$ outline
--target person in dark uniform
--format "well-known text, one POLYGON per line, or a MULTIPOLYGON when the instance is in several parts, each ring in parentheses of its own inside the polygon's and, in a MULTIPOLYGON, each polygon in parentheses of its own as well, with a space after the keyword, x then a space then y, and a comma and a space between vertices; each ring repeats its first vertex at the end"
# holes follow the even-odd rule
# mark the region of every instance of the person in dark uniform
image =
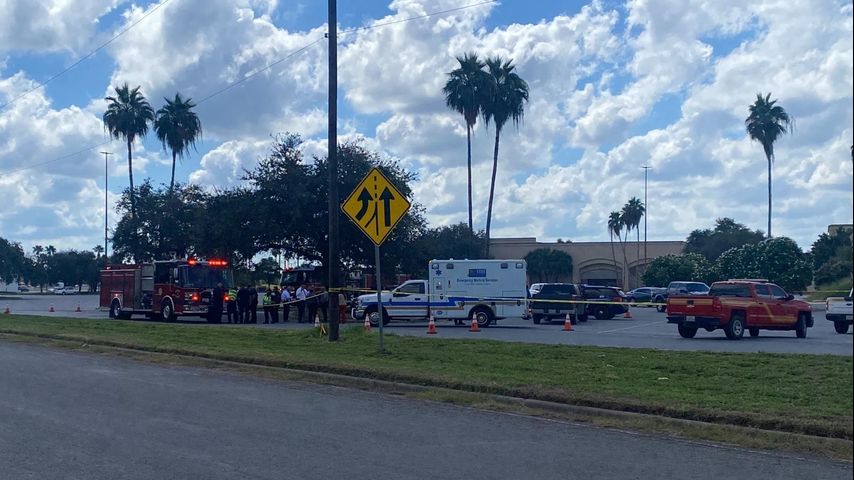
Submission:
POLYGON ((212 291, 208 312, 208 323, 221 323, 221 318, 223 311, 223 301, 225 293, 224 293, 222 284, 218 283, 212 291))
POLYGON ((257 288, 252 285, 249 289, 249 323, 257 324, 257 309, 259 301, 257 288))
POLYGON ((271 306, 270 304, 271 320, 273 324, 278 323, 279 303, 281 299, 281 294, 277 285, 272 289, 271 298, 271 306))
POLYGON ((250 294, 249 289, 245 286, 241 286, 237 293, 237 300, 238 318, 237 323, 242 324, 248 323, 249 317, 249 312, 250 294))

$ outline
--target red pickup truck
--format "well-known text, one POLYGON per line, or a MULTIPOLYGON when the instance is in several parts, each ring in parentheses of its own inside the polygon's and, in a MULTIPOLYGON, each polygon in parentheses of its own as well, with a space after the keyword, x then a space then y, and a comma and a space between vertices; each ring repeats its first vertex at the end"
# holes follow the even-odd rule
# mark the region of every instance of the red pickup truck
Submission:
POLYGON ((813 318, 810 305, 806 302, 795 300, 777 285, 761 280, 731 280, 713 283, 708 295, 690 296, 672 296, 667 299, 666 312, 668 323, 677 323, 679 334, 684 338, 693 338, 700 327, 710 332, 722 328, 729 339, 740 339, 747 328, 751 337, 759 336, 759 329, 774 330, 795 330, 797 338, 805 338, 809 327, 813 327, 813 318))

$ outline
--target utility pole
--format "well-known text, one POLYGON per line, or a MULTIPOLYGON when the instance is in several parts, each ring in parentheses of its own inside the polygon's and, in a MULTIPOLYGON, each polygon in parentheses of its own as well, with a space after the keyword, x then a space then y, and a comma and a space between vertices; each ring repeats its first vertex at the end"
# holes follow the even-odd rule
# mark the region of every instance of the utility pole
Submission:
POLYGON ((646 271, 648 261, 647 240, 647 229, 648 207, 647 193, 648 189, 647 187, 648 183, 648 172, 652 167, 645 165, 640 168, 644 168, 644 238, 644 266, 643 270, 646 271))
POLYGON ((98 153, 104 154, 105 162, 105 220, 104 243, 104 250, 105 260, 108 259, 108 157, 113 154, 112 152, 102 151, 98 153))
POLYGON ((328 239, 329 243, 328 274, 329 301, 328 306, 328 318, 330 323, 329 336, 329 341, 337 341, 339 337, 338 297, 339 277, 339 208, 337 142, 337 0, 328 0, 328 159, 328 239))

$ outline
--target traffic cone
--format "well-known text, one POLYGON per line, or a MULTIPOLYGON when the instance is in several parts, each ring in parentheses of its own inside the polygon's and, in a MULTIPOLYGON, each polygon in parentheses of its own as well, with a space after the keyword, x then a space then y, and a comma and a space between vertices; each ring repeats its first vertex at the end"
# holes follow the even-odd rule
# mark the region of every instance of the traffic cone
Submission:
POLYGON ((429 318, 427 333, 428 334, 438 334, 436 326, 435 321, 432 315, 429 318))
POLYGON ((371 325, 368 317, 366 314, 365 319, 363 325, 363 330, 367 332, 370 332, 371 330, 371 325))
POLYGON ((54 306, 52 305, 50 305, 49 310, 50 313, 55 312, 54 306))
POLYGON ((11 312, 9 304, 7 304, 3 313, 6 314, 11 314, 11 312))
POLYGON ((563 331, 573 331, 570 314, 567 313, 565 319, 563 329, 563 331))
POLYGON ((630 312, 630 311, 629 307, 626 307, 626 311, 623 318, 629 319, 633 318, 630 312))
POLYGON ((476 314, 474 312, 472 315, 471 321, 471 325, 469 331, 472 332, 480 332, 479 326, 476 318, 476 314))
POLYGON ((82 312, 81 307, 79 301, 76 307, 75 312, 82 312))

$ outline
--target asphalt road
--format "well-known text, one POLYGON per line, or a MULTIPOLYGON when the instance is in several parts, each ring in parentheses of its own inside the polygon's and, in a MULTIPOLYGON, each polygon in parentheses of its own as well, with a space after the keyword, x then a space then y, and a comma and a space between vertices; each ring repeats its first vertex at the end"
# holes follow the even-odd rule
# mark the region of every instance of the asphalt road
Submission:
MULTIPOLYGON (((684 339, 679 336, 674 325, 667 324, 664 314, 647 307, 632 308, 632 319, 590 320, 575 326, 574 332, 562 332, 562 322, 539 325, 520 319, 507 319, 478 333, 469 333, 467 327, 455 327, 449 322, 438 322, 439 338, 485 338, 503 341, 556 344, 583 345, 694 351, 826 354, 852 356, 852 333, 836 334, 831 322, 825 320, 823 311, 815 310, 815 327, 808 331, 808 339, 797 339, 791 331, 761 331, 759 338, 744 337, 741 341, 728 341, 722 331, 707 332, 701 329, 694 339, 684 339)), ((93 295, 23 295, 18 299, 5 302, 0 296, 0 309, 9 304, 13 314, 23 314, 105 319, 108 314, 97 310, 98 297, 93 295), (82 312, 74 312, 79 302, 82 312), (47 312, 52 304, 56 313, 47 312)), ((426 322, 393 322, 386 328, 389 333, 426 337, 426 322)), ((258 328, 311 328, 311 325, 288 323, 274 326, 257 325, 258 328)), ((206 324, 200 319, 189 319, 186 323, 206 324)))
POLYGON ((811 458, 799 458, 478 410, 326 386, 264 380, 197 369, 157 366, 104 356, 0 342, 0 476, 5 479, 284 479, 567 479, 718 479, 778 480, 812 478, 851 479, 852 465, 811 458))

